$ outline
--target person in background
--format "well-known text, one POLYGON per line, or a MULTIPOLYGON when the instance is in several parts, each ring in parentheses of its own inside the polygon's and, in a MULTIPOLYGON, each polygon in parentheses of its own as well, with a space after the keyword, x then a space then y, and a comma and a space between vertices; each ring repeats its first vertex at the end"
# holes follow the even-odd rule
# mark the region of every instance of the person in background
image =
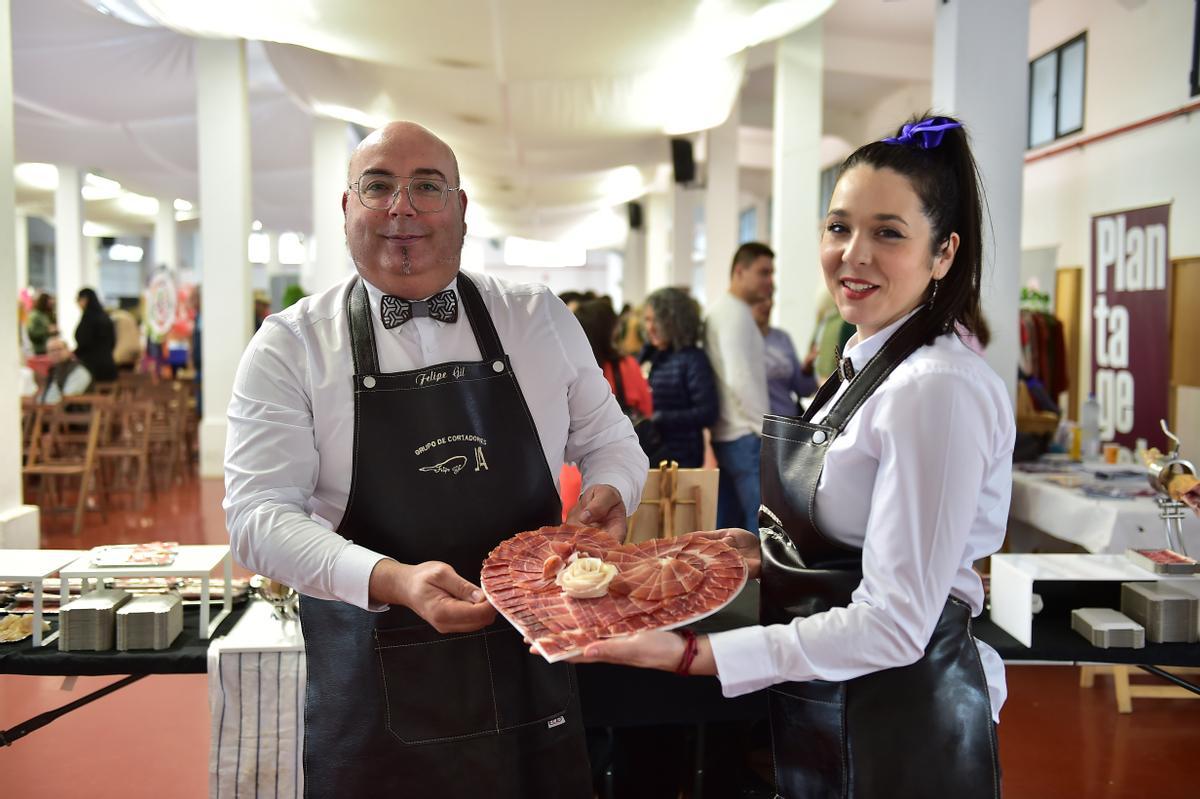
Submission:
POLYGON ((101 382, 113 381, 117 379, 117 370, 113 355, 116 342, 116 335, 113 323, 102 306, 96 293, 93 289, 85 287, 79 291, 77 299, 82 315, 74 334, 76 345, 75 355, 82 364, 87 367, 94 381, 101 382))
POLYGON ((57 326, 55 318, 54 298, 46 292, 39 292, 26 324, 26 333, 29 339, 34 355, 47 355, 47 345, 49 338, 57 334, 57 326))
POLYGON ((655 406, 654 420, 661 434, 668 457, 684 468, 703 467, 705 451, 703 430, 714 424, 718 416, 718 397, 714 374, 707 356, 697 345, 702 333, 701 316, 696 302, 683 289, 663 287, 648 296, 643 307, 643 329, 647 343, 641 360, 649 367, 649 383, 655 406))
POLYGON ((115 330, 115 343, 113 353, 113 359, 119 371, 134 371, 142 355, 141 336, 138 322, 136 318, 130 311, 118 308, 110 316, 115 330))
POLYGON ((836 376, 824 383, 803 418, 768 423, 763 454, 763 536, 742 529, 713 532, 744 553, 750 578, 760 577, 760 625, 689 639, 660 630, 589 645, 585 658, 717 676, 727 697, 768 689, 778 795, 864 799, 915 797, 993 798, 1001 794, 996 724, 1006 693, 1004 666, 995 650, 972 636, 970 620, 984 609, 984 588, 972 563, 995 552, 1004 541, 1011 490, 1015 426, 1012 405, 1004 382, 955 335, 956 324, 975 334, 980 313, 983 201, 976 164, 961 122, 944 116, 910 120, 891 137, 861 146, 842 164, 826 217, 819 253, 825 281, 843 317, 857 327, 836 376))
POLYGON ((818 384, 822 383, 833 373, 849 339, 856 332, 854 326, 843 320, 832 297, 826 292, 822 292, 819 303, 816 323, 810 347, 816 354, 813 364, 813 372, 818 384))
POLYGON ((86 366, 76 359, 65 342, 57 336, 52 336, 47 343, 47 352, 52 364, 44 385, 39 401, 46 404, 57 404, 65 397, 82 395, 89 391, 93 382, 92 376, 86 366))
POLYGON ((815 349, 810 352, 803 363, 799 361, 791 338, 785 330, 769 326, 770 315, 773 307, 773 298, 769 297, 756 303, 752 308, 755 321, 763 335, 766 348, 765 353, 770 411, 774 415, 793 416, 800 413, 798 398, 808 396, 816 390, 817 384, 812 365, 816 355, 815 349))
POLYGON ((734 255, 728 291, 711 304, 706 322, 705 349, 717 379, 720 415, 712 430, 713 449, 720 469, 717 526, 756 529, 759 504, 759 462, 763 417, 769 410, 764 341, 751 312, 751 305, 773 294, 774 254, 770 247, 758 242, 749 242, 741 245, 734 255))

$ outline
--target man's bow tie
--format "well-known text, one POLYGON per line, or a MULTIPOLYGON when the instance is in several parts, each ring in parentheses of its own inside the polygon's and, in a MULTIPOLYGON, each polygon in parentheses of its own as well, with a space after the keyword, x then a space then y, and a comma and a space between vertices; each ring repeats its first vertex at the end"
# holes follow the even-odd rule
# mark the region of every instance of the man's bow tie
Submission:
POLYGON ((424 300, 407 300, 389 295, 383 295, 381 301, 381 317, 386 329, 398 327, 413 318, 427 316, 436 320, 449 323, 456 322, 458 315, 458 300, 453 290, 447 289, 424 300))

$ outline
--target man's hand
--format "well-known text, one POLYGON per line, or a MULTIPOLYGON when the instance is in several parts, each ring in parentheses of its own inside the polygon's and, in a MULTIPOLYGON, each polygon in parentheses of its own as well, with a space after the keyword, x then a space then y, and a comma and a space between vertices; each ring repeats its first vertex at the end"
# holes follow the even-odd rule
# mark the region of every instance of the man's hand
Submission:
POLYGON ((727 528, 713 531, 700 532, 695 534, 712 539, 719 540, 738 551, 747 565, 748 579, 755 579, 760 576, 761 562, 761 548, 758 536, 744 529, 738 528, 727 528))
POLYGON ((372 601, 407 606, 441 633, 471 632, 485 627, 494 620, 496 613, 480 589, 461 577, 446 563, 430 561, 414 565, 402 564, 390 559, 383 559, 377 563, 370 577, 369 594, 372 601))
POLYGON ((626 533, 626 509, 619 493, 614 487, 606 484, 599 484, 590 487, 582 493, 578 502, 567 517, 566 522, 601 528, 617 537, 619 541, 624 541, 626 533))

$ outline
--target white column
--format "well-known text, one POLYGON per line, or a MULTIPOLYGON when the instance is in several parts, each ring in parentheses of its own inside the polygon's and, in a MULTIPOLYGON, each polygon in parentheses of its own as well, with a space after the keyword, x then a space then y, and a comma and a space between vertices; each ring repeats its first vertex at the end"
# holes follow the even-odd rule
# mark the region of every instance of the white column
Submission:
POLYGON ((665 192, 656 192, 645 197, 646 250, 645 287, 647 293, 670 284, 672 237, 671 239, 672 219, 671 195, 665 192))
MULTIPOLYGON (((0 392, 0 548, 39 549, 39 511, 37 507, 23 504, 21 467, 20 399, 11 387, 19 385, 20 352, 17 333, 17 270, 0 269, 0 339, 0 382, 10 388, 0 392)), ((11 12, 10 0, 0 0, 0 219, 11 218, 15 215, 14 154, 11 12)), ((0 224, 0 263, 11 262, 16 252, 15 228, 0 224)))
POLYGON ((645 202, 643 205, 642 228, 637 230, 630 228, 627 235, 624 252, 621 281, 621 290, 623 302, 631 303, 636 306, 642 303, 648 293, 646 289, 647 280, 646 255, 647 244, 645 202))
POLYGON ((16 212, 14 216, 15 256, 15 267, 18 292, 29 286, 29 250, 28 229, 29 223, 28 216, 20 212, 16 212))
POLYGON ((818 196, 822 126, 823 23, 819 20, 779 41, 776 57, 774 99, 772 246, 776 254, 776 292, 775 317, 780 327, 788 331, 801 352, 805 351, 812 334, 819 298, 825 289, 819 266, 819 221, 818 196))
POLYGON ((986 193, 983 249, 982 302, 992 335, 985 358, 1005 382, 1014 399, 1019 346, 1018 332, 1022 187, 1026 134, 1028 61, 1029 0, 994 3, 987 0, 960 0, 936 6, 932 95, 934 110, 953 114, 966 122, 986 193))
POLYGON ((709 130, 707 136, 707 181, 705 196, 706 255, 704 269, 704 304, 708 303, 728 290, 730 265, 738 244, 738 222, 740 194, 738 149, 740 109, 736 102, 727 120, 720 126, 709 130))
POLYGON ((227 412, 236 368, 252 330, 252 303, 247 246, 251 215, 250 184, 250 136, 244 44, 241 40, 195 39, 196 60, 201 249, 204 264, 201 288, 203 415, 200 432, 200 472, 205 478, 222 476, 227 412))
POLYGON ((697 204, 696 192, 675 182, 671 194, 671 227, 669 271, 667 277, 667 285, 681 288, 690 289, 693 282, 694 267, 695 215, 697 204))
POLYGON ((160 197, 153 233, 153 261, 147 266, 150 272, 164 265, 173 272, 178 268, 178 252, 177 223, 175 217, 174 202, 172 198, 160 197))
POLYGON ((74 346, 73 334, 81 316, 77 303, 78 291, 84 287, 84 239, 82 233, 84 217, 84 204, 81 192, 84 172, 73 166, 59 164, 58 169, 58 183, 55 194, 55 218, 56 300, 57 322, 59 330, 70 346, 74 346))
MULTIPOLYGON (((346 122, 317 116, 313 121, 312 142, 312 208, 313 230, 308 253, 312 261, 306 268, 303 287, 308 294, 319 292, 345 279, 354 269, 345 246, 344 220, 340 199, 348 184, 347 171, 350 152, 349 139, 346 122)), ((358 202, 357 198, 351 196, 350 201, 358 202)))
POLYGON ((100 239, 95 237, 84 237, 82 250, 83 264, 81 275, 81 282, 83 286, 93 288, 103 303, 106 298, 101 287, 100 239))

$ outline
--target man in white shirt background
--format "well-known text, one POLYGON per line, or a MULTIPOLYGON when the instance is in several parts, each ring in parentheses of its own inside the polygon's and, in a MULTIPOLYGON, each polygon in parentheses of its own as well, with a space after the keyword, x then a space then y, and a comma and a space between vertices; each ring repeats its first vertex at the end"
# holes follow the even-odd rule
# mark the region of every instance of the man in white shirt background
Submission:
POLYGON ((46 350, 52 365, 48 372, 40 401, 47 404, 57 404, 65 397, 81 395, 87 393, 93 382, 91 373, 74 355, 63 339, 56 336, 50 338, 47 342, 46 350))
POLYGON ((305 776, 308 795, 524 796, 591 796, 591 788, 574 677, 568 666, 531 657, 512 627, 497 617, 477 585, 482 560, 503 538, 562 518, 554 477, 565 460, 579 463, 585 489, 571 519, 623 534, 626 515, 639 501, 648 463, 570 311, 543 286, 510 284, 459 271, 467 202, 452 149, 425 128, 400 121, 368 135, 352 156, 343 204, 347 242, 358 275, 267 319, 242 356, 229 409, 225 507, 235 556, 246 566, 298 588, 306 649, 305 776))
POLYGON ((769 408, 764 341, 753 317, 751 306, 773 294, 774 253, 767 245, 757 242, 746 242, 734 254, 729 291, 711 304, 706 320, 706 350, 717 379, 720 411, 718 420, 712 429, 713 449, 720 469, 717 528, 736 527, 756 531, 759 502, 759 462, 761 446, 762 418, 769 408))

